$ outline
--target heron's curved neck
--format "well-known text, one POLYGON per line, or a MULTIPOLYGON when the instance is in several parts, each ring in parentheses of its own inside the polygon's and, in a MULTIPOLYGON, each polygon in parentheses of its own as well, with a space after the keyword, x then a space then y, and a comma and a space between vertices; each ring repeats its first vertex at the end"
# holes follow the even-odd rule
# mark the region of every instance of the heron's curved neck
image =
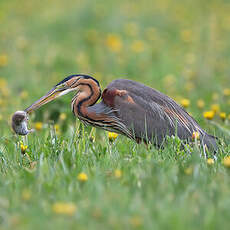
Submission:
POLYGON ((73 113, 77 116, 84 117, 88 116, 88 111, 87 107, 94 105, 97 102, 101 95, 101 90, 97 83, 91 79, 88 79, 81 82, 79 82, 78 87, 79 91, 73 99, 72 102, 72 109, 73 113))

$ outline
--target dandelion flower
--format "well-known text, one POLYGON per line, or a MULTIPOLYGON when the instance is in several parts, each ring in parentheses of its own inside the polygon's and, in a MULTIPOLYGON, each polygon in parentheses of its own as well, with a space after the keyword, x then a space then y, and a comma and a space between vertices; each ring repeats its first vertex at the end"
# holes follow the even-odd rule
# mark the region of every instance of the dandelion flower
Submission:
POLYGON ((230 96, 230 88, 225 88, 223 91, 224 96, 230 96))
POLYGON ((56 133, 59 134, 60 134, 60 126, 57 124, 55 124, 54 127, 56 133))
POLYGON ((7 81, 5 79, 1 78, 0 79, 0 89, 2 89, 6 87, 7 87, 7 81))
POLYGON ((7 65, 8 63, 8 59, 7 55, 3 54, 1 55, 0 56, 0 67, 3 67, 7 65))
POLYGON ((78 174, 77 179, 82 182, 86 182, 88 179, 88 177, 86 173, 82 172, 78 174))
POLYGON ((22 200, 26 201, 30 200, 32 195, 30 190, 28 189, 24 189, 22 192, 21 198, 22 196, 22 200))
POLYGON ((140 53, 143 52, 145 47, 144 48, 144 43, 142 41, 138 40, 136 41, 134 41, 131 46, 132 51, 136 53, 140 53))
POLYGON ((181 105, 185 108, 187 108, 190 104, 190 100, 186 99, 182 99, 181 101, 181 105))
POLYGON ((204 118, 206 118, 208 120, 212 120, 214 118, 215 114, 215 112, 213 111, 207 111, 203 113, 204 118))
POLYGON ((165 76, 164 79, 164 83, 166 86, 167 87, 171 87, 175 84, 176 80, 175 76, 173 74, 169 74, 165 76))
POLYGON ((141 227, 142 223, 143 223, 143 219, 139 216, 133 216, 132 219, 131 217, 129 221, 132 226, 136 228, 141 227))
POLYGON ((20 145, 21 153, 24 154, 25 154, 28 147, 27 145, 24 145, 21 141, 20 145))
POLYGON ((225 167, 230 168, 230 156, 228 156, 223 159, 223 164, 225 167))
POLYGON ((122 171, 118 169, 117 168, 114 172, 114 176, 119 179, 119 177, 120 179, 122 175, 122 171))
POLYGON ((115 52, 119 52, 122 48, 122 44, 121 40, 119 36, 114 34, 111 34, 107 36, 106 42, 107 46, 111 51, 115 52))
POLYGON ((208 158, 206 162, 207 162, 208 165, 213 165, 215 161, 213 160, 215 159, 209 158, 208 158))
POLYGON ((220 111, 220 107, 219 104, 213 104, 211 107, 211 109, 215 114, 219 112, 220 111))
POLYGON ((193 172, 193 167, 189 166, 191 167, 186 168, 184 171, 186 175, 191 175, 193 172))
POLYGON ((222 120, 225 121, 226 117, 227 119, 227 114, 225 112, 221 112, 219 115, 222 120))
POLYGON ((61 113, 59 117, 61 121, 62 121, 66 120, 67 116, 66 113, 61 113))
POLYGON ((203 109, 205 105, 205 104, 204 100, 200 99, 197 101, 197 106, 199 109, 203 109))
POLYGON ((219 94, 217 93, 213 93, 212 98, 213 100, 217 101, 219 98, 219 94))
POLYGON ((192 31, 189 29, 184 29, 186 30, 182 30, 180 34, 181 38, 184 42, 191 42, 192 40, 192 31))
POLYGON ((110 132, 108 133, 109 141, 113 142, 111 141, 114 141, 118 136, 118 134, 113 132, 110 132))
POLYGON ((38 132, 39 131, 42 129, 43 126, 43 123, 41 122, 36 122, 35 124, 35 128, 38 132))
POLYGON ((198 131, 194 131, 192 135, 192 140, 199 140, 200 138, 200 133, 198 131))
POLYGON ((95 142, 95 138, 96 139, 94 135, 91 135, 89 138, 90 142, 95 142))
POLYGON ((67 215, 71 216, 75 213, 77 208, 75 204, 70 202, 66 203, 62 202, 57 202, 53 204, 52 209, 54 213, 59 214, 67 215))

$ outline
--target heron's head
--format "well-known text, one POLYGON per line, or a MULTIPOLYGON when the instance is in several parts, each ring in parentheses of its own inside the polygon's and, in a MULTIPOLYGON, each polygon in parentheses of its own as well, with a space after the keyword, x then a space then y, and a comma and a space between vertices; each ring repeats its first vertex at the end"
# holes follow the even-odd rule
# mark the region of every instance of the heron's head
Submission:
POLYGON ((90 84, 89 82, 96 84, 99 88, 99 83, 97 80, 90 76, 86 75, 72 75, 67 77, 53 87, 48 93, 32 104, 32 105, 25 109, 25 112, 30 113, 35 110, 46 104, 51 101, 72 91, 79 92, 81 88, 80 86, 86 83, 83 82, 88 82, 88 84, 90 84))

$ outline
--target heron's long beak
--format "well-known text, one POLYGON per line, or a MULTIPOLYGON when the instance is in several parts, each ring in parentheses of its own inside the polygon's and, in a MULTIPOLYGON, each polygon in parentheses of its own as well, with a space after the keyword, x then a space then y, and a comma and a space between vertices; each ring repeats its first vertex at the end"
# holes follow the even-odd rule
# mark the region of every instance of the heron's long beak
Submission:
POLYGON ((35 110, 48 103, 49 102, 53 101, 56 98, 63 95, 68 93, 69 92, 73 90, 66 88, 58 89, 55 87, 49 91, 46 95, 42 97, 38 100, 35 102, 30 106, 24 110, 25 112, 30 113, 35 110))

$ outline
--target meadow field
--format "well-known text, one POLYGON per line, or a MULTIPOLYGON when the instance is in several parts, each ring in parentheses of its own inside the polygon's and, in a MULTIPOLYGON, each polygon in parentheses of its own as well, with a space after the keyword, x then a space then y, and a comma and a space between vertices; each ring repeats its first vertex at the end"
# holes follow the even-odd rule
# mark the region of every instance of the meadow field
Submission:
POLYGON ((89 0, 51 0, 47 1, 25 0, 0 0, 0 229, 58 229, 197 229, 229 229, 230 223, 230 44, 230 2, 226 0, 141 0, 101 0, 97 1, 89 0), (70 107, 72 95, 67 95, 41 108, 30 116, 30 127, 37 130, 25 138, 15 135, 10 127, 11 115, 18 110, 23 110, 43 95, 66 76, 79 73, 88 74, 98 79, 103 90, 113 79, 124 78, 139 81, 168 95, 184 107, 198 122, 201 126, 211 134, 219 137, 219 150, 215 161, 212 152, 205 158, 197 143, 193 143, 187 151, 180 148, 181 142, 176 138, 168 138, 168 142, 164 149, 157 149, 153 146, 147 147, 143 144, 137 144, 123 136, 84 126, 73 116, 70 107))

